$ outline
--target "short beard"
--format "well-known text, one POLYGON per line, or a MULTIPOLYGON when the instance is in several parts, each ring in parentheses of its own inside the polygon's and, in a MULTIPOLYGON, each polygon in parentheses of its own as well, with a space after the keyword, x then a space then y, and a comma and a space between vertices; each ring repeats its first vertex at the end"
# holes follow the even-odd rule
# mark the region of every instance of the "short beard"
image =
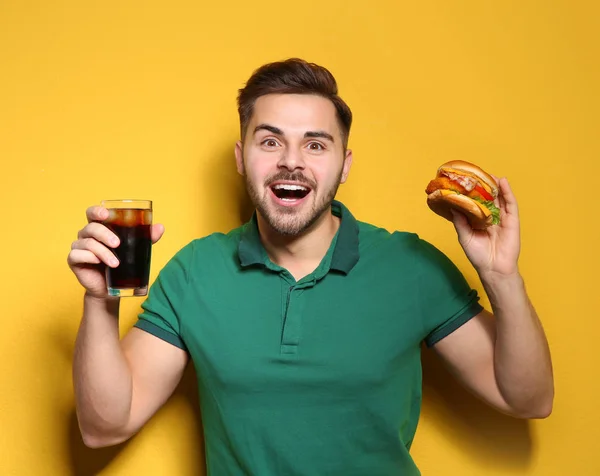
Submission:
POLYGON ((277 233, 283 236, 294 237, 302 234, 311 228, 330 207, 336 195, 341 182, 343 170, 342 167, 334 184, 319 203, 314 202, 305 219, 298 216, 295 210, 282 207, 277 212, 270 212, 268 205, 270 189, 269 184, 276 180, 285 180, 298 181, 306 183, 311 183, 311 193, 317 194, 316 185, 309 181, 301 175, 295 174, 278 174, 265 182, 265 195, 260 197, 258 191, 248 179, 247 175, 245 176, 246 188, 249 196, 254 206, 272 229, 277 233))

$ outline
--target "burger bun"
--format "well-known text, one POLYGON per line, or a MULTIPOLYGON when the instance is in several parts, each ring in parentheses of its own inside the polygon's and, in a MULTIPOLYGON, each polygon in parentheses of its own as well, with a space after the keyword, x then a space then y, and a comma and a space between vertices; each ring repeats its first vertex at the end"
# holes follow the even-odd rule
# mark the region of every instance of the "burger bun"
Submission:
POLYGON ((442 190, 437 190, 427 196, 427 203, 430 209, 435 213, 452 222, 453 222, 453 216, 451 210, 454 210, 465 215, 471 227, 477 230, 483 230, 492 225, 493 218, 490 211, 484 210, 476 201, 464 195, 442 190))

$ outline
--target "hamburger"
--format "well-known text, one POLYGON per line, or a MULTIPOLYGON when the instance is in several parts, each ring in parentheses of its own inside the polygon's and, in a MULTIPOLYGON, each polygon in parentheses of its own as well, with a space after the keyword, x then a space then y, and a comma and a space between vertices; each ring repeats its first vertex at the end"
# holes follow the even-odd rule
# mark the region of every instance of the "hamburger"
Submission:
POLYGON ((494 202, 498 195, 498 185, 495 179, 475 164, 459 160, 443 163, 438 169, 436 178, 430 181, 426 189, 428 206, 435 213, 453 222, 452 209, 464 214, 472 228, 481 230, 500 223, 500 211, 494 202))

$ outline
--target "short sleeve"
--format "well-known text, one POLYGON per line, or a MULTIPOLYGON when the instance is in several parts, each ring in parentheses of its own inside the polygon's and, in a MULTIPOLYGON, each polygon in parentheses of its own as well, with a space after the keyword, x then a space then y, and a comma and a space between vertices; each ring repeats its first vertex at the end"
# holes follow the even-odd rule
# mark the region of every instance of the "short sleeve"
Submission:
POLYGON ((424 240, 418 239, 416 258, 416 264, 418 276, 418 292, 426 346, 430 347, 453 332, 483 310, 476 290, 470 287, 462 273, 447 256, 431 244, 424 240))
POLYGON ((189 277, 189 270, 193 255, 193 241, 178 252, 163 268, 149 290, 148 296, 142 305, 142 310, 134 327, 141 329, 165 341, 182 349, 187 350, 181 330, 181 319, 188 287, 189 277))

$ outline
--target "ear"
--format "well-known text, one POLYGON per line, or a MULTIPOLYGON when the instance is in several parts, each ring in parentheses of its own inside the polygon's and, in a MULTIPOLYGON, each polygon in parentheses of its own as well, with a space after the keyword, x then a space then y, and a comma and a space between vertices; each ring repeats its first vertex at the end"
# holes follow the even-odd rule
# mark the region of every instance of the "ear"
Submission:
POLYGON ((348 149, 345 154, 344 162, 343 166, 341 179, 341 183, 345 183, 348 177, 350 170, 352 164, 353 156, 352 150, 348 149))
POLYGON ((238 173, 243 176, 245 175, 245 170, 243 158, 243 145, 241 141, 237 141, 235 147, 236 166, 237 168, 238 173))

